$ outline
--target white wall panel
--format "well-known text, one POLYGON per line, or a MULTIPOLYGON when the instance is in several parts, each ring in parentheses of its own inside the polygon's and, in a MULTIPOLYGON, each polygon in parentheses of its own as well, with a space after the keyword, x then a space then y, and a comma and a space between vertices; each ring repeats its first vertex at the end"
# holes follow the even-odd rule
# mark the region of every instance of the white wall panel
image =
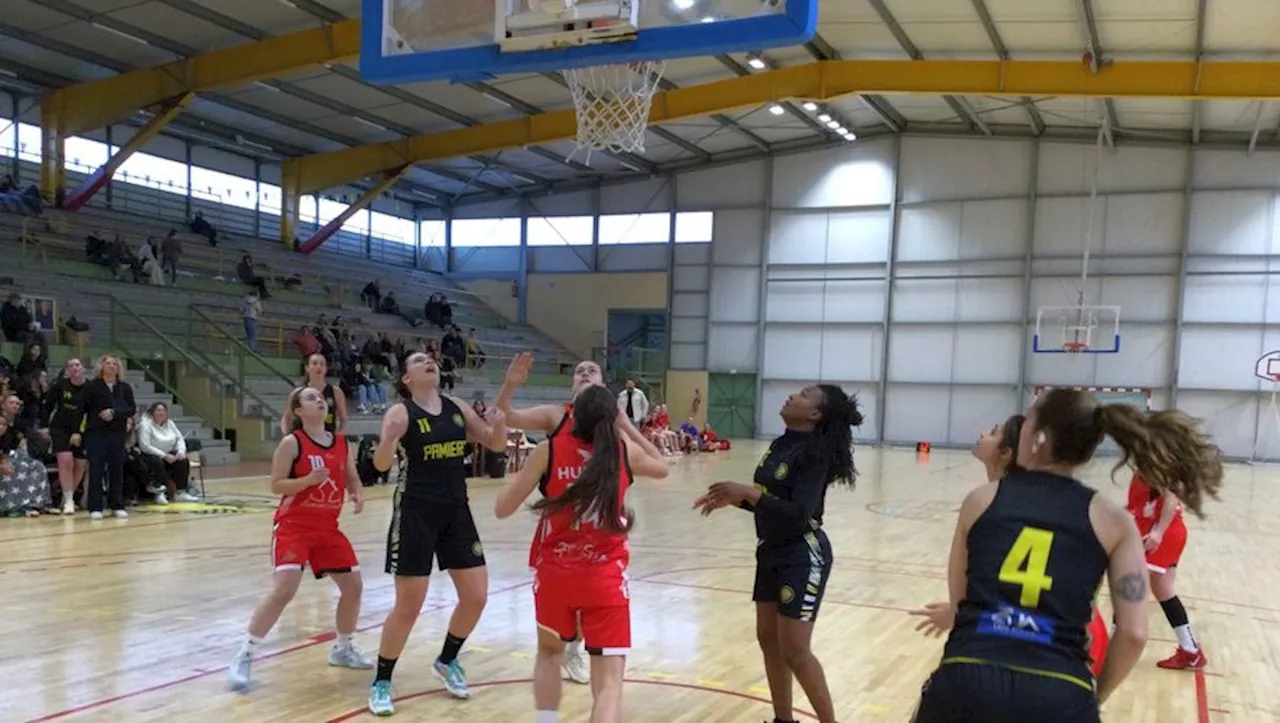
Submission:
POLYGON ((639 245, 600 247, 599 254, 599 268, 604 271, 666 271, 669 266, 670 245, 664 244, 644 244, 639 245))
POLYGON ((763 374, 766 379, 800 380, 813 378, 864 381, 874 380, 879 378, 881 333, 879 328, 862 326, 805 324, 801 325, 771 324, 765 328, 763 374))
POLYGON ((1274 253, 1276 243, 1272 232, 1275 224, 1275 194, 1270 192, 1198 192, 1192 195, 1192 215, 1189 251, 1193 253, 1238 254, 1274 253))
POLYGON ((589 216, 594 214, 594 191, 588 190, 557 194, 545 197, 529 199, 529 216, 589 216))
POLYGON ((670 342, 670 368, 678 370, 700 370, 706 368, 706 360, 707 348, 705 343, 686 343, 670 342))
POLYGON ((893 193, 893 143, 888 141, 841 145, 818 151, 776 157, 774 166, 773 203, 776 208, 823 208, 890 204, 893 193))
POLYGON ((759 320, 760 269, 747 267, 712 267, 711 272, 708 316, 713 321, 744 322, 755 322, 759 320))
MULTIPOLYGON (((788 396, 811 384, 818 383, 816 379, 788 381, 767 380, 763 382, 758 403, 760 412, 760 424, 758 430, 760 436, 770 438, 782 434, 784 427, 778 413, 788 396)), ((878 396, 874 387, 849 384, 840 384, 848 392, 856 393, 860 410, 864 417, 864 424, 853 431, 855 441, 875 440, 879 435, 876 427, 878 396)), ((832 379, 831 383, 841 383, 832 379)))
POLYGON ((672 250, 675 265, 693 265, 698 264, 705 265, 710 263, 712 258, 711 243, 690 243, 686 244, 675 244, 672 250))
POLYGON ((1100 289, 1097 299, 1099 305, 1121 306, 1122 332, 1126 322, 1173 322, 1176 312, 1178 289, 1178 278, 1173 276, 1113 276, 1096 278, 1096 288, 1100 289))
POLYGON ((788 212, 774 212, 772 220, 772 225, 768 240, 768 261, 772 264, 822 264, 825 260, 828 223, 828 214, 811 212, 802 213, 788 212))
MULTIPOLYGON (((731 206, 762 205, 765 196, 767 165, 765 161, 748 162, 681 174, 678 181, 678 196, 677 202, 679 210, 707 210, 731 206)), ((717 225, 721 222, 717 216, 717 225)))
POLYGON ((959 258, 963 203, 951 202, 902 208, 900 212, 897 259, 904 262, 946 260, 959 258))
POLYGON ((1001 199, 984 201, 969 201, 962 204, 960 243, 960 255, 962 259, 1003 258, 1022 255, 1026 250, 1028 201, 1023 199, 1001 199))
POLYGON ((536 247, 527 249, 529 272, 555 272, 590 271, 593 253, 592 247, 536 247))
POLYGON ((883 321, 886 299, 886 282, 878 280, 828 280, 824 282, 821 319, 827 322, 846 322, 879 323, 883 321))
POLYGON ((953 346, 956 327, 944 325, 932 326, 890 326, 889 366, 889 380, 904 382, 938 382, 950 379, 953 365, 953 346))
POLYGON ((892 321, 908 321, 949 322, 955 320, 958 283, 956 279, 897 279, 893 285, 892 321))
POLYGON ((601 213, 608 214, 659 212, 670 210, 670 197, 669 178, 659 177, 637 182, 602 186, 601 191, 601 213))
POLYGON ((945 385, 900 385, 890 384, 886 396, 887 405, 885 416, 885 440, 898 442, 942 441, 947 439, 949 423, 947 411, 950 404, 950 388, 945 385), (928 413, 921 412, 928 409, 928 413))
POLYGON ((887 260, 888 256, 892 221, 891 213, 885 211, 872 211, 840 212, 830 214, 826 239, 826 263, 830 264, 874 262, 887 260))
POLYGON ((468 218, 474 219, 491 218, 517 218, 522 215, 523 207, 522 201, 518 199, 501 199, 496 201, 459 206, 454 209, 454 217, 459 219, 468 218))
POLYGON ((1011 415, 1023 411, 1026 405, 1018 396, 1017 389, 1012 387, 952 387, 951 392, 947 441, 952 444, 965 444, 976 441, 980 434, 1003 422, 1011 415))
POLYGON ((1024 299, 1024 280, 1019 278, 993 278, 991 279, 962 279, 958 281, 958 292, 955 318, 960 321, 1002 321, 1021 322, 1024 299))
POLYGON ((766 287, 765 320, 772 323, 784 322, 811 323, 822 321, 825 301, 824 281, 797 281, 784 283, 769 282, 766 287))
MULTIPOLYGON (((1019 357, 1025 341, 1023 329, 1017 326, 975 326, 956 327, 953 343, 952 362, 950 381, 959 384, 1000 384, 1017 386, 1019 373, 1019 357)), ((941 381, 949 377, 939 377, 934 381, 941 381)))
POLYGON ((1105 197, 1105 237, 1094 248, 1101 248, 1106 254, 1177 254, 1182 244, 1183 206, 1182 192, 1172 193, 1123 195, 1105 197))
POLYGON ((759 264, 763 262, 762 254, 765 231, 763 210, 743 209, 715 212, 712 251, 712 262, 719 264, 759 264))
MULTIPOLYGON (((1094 354, 1096 364, 1094 381, 1096 386, 1145 387, 1162 387, 1171 384, 1171 370, 1174 330, 1174 326, 1160 326, 1124 325, 1122 320, 1120 354, 1094 354)), ((1101 339, 1100 343, 1110 345, 1107 341, 1101 339)))
POLYGON ((1186 281, 1184 319, 1193 322, 1216 322, 1253 323, 1260 322, 1268 305, 1269 285, 1267 276, 1191 276, 1186 281))
POLYGON ((706 318, 708 314, 708 294, 696 292, 676 292, 672 294, 671 313, 676 316, 689 317, 701 317, 705 325, 706 318))
POLYGON ((1099 155, 1094 144, 1042 143, 1040 152, 1038 190, 1043 194, 1088 193, 1096 177, 1100 193, 1120 191, 1181 190, 1186 175, 1187 151, 1183 149, 1152 148, 1127 145, 1104 150, 1101 154, 1101 167, 1095 175, 1099 155))
POLYGON ((700 265, 696 266, 690 265, 686 266, 676 265, 672 274, 672 287, 674 291, 692 291, 705 292, 709 289, 710 281, 710 273, 708 267, 700 265))
POLYGON ((1252 375, 1256 360, 1273 347, 1267 347, 1264 332, 1260 327, 1184 327, 1180 352, 1178 385, 1182 387, 1207 389, 1242 390, 1257 389, 1260 381, 1252 375))
POLYGON ((907 203, 1002 196, 1026 195, 1029 186, 1031 143, 1023 141, 968 140, 903 137, 900 188, 902 201, 907 203))
POLYGON ((670 343, 696 343, 701 344, 706 342, 707 332, 707 321, 702 318, 692 318, 672 317, 670 331, 670 343))
POLYGON ((1237 150, 1197 150, 1193 183, 1196 189, 1233 188, 1259 186, 1280 186, 1280 153, 1272 151, 1258 151, 1252 154, 1247 154, 1237 150))
POLYGON ((744 373, 757 371, 760 335, 756 324, 736 324, 712 322, 708 334, 707 369, 712 372, 724 372, 739 371, 744 373))
MULTIPOLYGON (((1089 201, 1087 197, 1039 198, 1036 205, 1035 232, 1033 243, 1033 251, 1036 256, 1057 256, 1082 255, 1085 247, 1085 239, 1090 227, 1089 201)), ((1101 239, 1106 215, 1102 210, 1103 199, 1099 199, 1093 218, 1092 234, 1094 239, 1101 239)), ((1099 248, 1101 244, 1096 244, 1094 248, 1099 248)))
POLYGON ((1250 393, 1233 393, 1185 391, 1179 394, 1179 407, 1190 415, 1203 419, 1213 434, 1214 440, 1227 456, 1248 458, 1253 455, 1255 430, 1260 410, 1260 401, 1265 408, 1261 395, 1250 393))

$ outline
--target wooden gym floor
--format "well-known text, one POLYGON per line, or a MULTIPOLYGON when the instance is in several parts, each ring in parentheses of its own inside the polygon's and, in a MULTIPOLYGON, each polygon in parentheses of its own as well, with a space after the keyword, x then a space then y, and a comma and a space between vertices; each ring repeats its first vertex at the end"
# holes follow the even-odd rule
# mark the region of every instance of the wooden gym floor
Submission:
MULTIPOLYGON (((209 495, 229 503, 221 514, 139 512, 127 521, 47 518, 0 520, 0 640, 1 720, 206 721, 332 721, 362 719, 371 673, 328 668, 326 660, 335 591, 330 582, 308 579, 263 648, 252 692, 241 696, 226 691, 225 667, 240 642, 248 616, 269 582, 270 500, 260 478, 213 483, 209 495)), ((704 521, 689 509, 693 498, 710 482, 722 479, 748 480, 764 444, 746 443, 729 453, 680 459, 665 483, 643 482, 629 497, 638 515, 632 566, 634 650, 628 664, 627 720, 669 723, 736 723, 771 719, 764 676, 755 644, 751 595, 754 538, 748 515, 727 509, 704 521)), ((843 722, 905 721, 940 652, 941 642, 919 636, 906 609, 945 596, 944 566, 956 508, 967 490, 984 481, 981 467, 965 453, 939 451, 923 462, 912 452, 861 449, 856 457, 863 476, 856 492, 831 491, 826 520, 837 560, 815 637, 843 722)), ((1232 465, 1223 501, 1205 522, 1190 520, 1191 537, 1180 578, 1181 591, 1211 663, 1201 674, 1157 670, 1155 661, 1173 651, 1173 639, 1157 604, 1151 603, 1152 640, 1138 668, 1104 711, 1108 720, 1152 723, 1280 721, 1280 551, 1280 470, 1232 465)), ((532 719, 530 676, 535 639, 527 555, 533 516, 497 521, 490 512, 499 481, 472 482, 472 502, 487 551, 491 576, 489 605, 463 656, 475 693, 467 703, 448 699, 427 672, 443 637, 454 594, 446 577, 439 576, 397 672, 398 720, 512 723, 532 719)), ((363 560, 367 583, 357 642, 372 656, 394 590, 381 569, 391 490, 375 488, 363 516, 344 513, 343 525, 363 560)), ((562 720, 585 721, 590 691, 567 683, 562 720)), ((1124 487, 1110 485, 1100 464, 1088 478, 1118 500, 1124 487)))

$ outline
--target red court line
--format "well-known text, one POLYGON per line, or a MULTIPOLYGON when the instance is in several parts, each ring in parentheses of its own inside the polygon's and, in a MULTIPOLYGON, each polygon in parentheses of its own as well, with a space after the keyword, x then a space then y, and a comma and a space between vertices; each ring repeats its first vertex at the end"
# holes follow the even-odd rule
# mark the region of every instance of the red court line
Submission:
POLYGON ((1210 723, 1209 708, 1208 709, 1206 678, 1203 669, 1197 669, 1195 672, 1195 685, 1197 704, 1197 709, 1198 723, 1210 723))
MULTIPOLYGON (((99 708, 139 696, 173 687, 225 671, 225 667, 205 669, 187 676, 69 708, 29 720, 27 723, 36 723, 64 718, 79 713, 99 708)), ((324 633, 309 638, 304 642, 255 658, 255 662, 277 658, 304 649, 325 643, 333 637, 333 633, 324 633)), ((530 581, 517 584, 489 591, 489 597, 530 586, 530 581)), ((455 604, 451 601, 434 605, 423 609, 419 615, 439 611, 455 604)), ((383 627, 384 622, 357 628, 357 634, 383 627)))
MULTIPOLYGON (((736 691, 678 682, 625 678, 626 684, 639 685, 648 685, 689 690, 719 694, 768 705, 773 702, 769 699, 736 691)), ((472 689, 508 685, 529 684, 533 683, 533 678, 521 678, 481 682, 470 685, 472 689)), ((365 715, 367 708, 361 707, 325 721, 325 723, 340 723, 365 715)), ((411 694, 394 698, 397 703, 418 698, 429 697, 445 692, 444 688, 440 688, 411 694)), ((817 720, 816 714, 804 709, 796 708, 794 712, 807 719, 817 720)))

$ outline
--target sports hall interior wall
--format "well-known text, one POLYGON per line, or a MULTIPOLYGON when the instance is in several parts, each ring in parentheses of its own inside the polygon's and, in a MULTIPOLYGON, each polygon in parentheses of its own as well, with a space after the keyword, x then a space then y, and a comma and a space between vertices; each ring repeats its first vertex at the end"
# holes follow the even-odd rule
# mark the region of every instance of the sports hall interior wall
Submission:
MULTIPOLYGON (((797 386, 822 379, 858 389, 866 417, 860 439, 961 446, 970 444, 979 430, 1026 406, 1036 384, 1152 388, 1155 408, 1176 406, 1206 420, 1225 452, 1233 458, 1280 457, 1280 430, 1269 411, 1271 385, 1253 377, 1254 360, 1280 344, 1280 295, 1273 281, 1280 270, 1280 153, 1126 145, 1102 151, 1085 304, 1122 306, 1122 351, 1076 358, 1030 352, 1035 313, 1039 306, 1075 304, 1080 281, 1096 152, 1092 144, 1040 140, 959 139, 905 136, 679 174, 670 181, 677 210, 715 210, 714 243, 672 247, 670 368, 758 374, 757 436, 780 432, 776 409, 797 386)), ((644 198, 647 183, 604 187, 608 195, 644 198)), ((567 198, 555 206, 576 214, 567 198)))

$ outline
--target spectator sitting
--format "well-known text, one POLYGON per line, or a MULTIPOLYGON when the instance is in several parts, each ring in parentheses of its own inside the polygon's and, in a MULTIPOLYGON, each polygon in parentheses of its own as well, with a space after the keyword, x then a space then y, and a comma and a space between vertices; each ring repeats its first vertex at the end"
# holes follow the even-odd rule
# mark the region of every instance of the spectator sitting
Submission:
POLYGON ((182 243, 175 230, 170 230, 161 244, 161 257, 162 267, 169 276, 171 284, 176 284, 177 267, 182 251, 182 243))
POLYGON ((457 381, 456 368, 453 359, 447 356, 443 356, 438 360, 439 366, 440 390, 445 391, 452 392, 457 381))
POLYGON ((15 191, 18 185, 11 174, 5 174, 0 180, 0 193, 6 193, 15 191))
POLYGON ((38 517, 40 510, 49 506, 50 500, 47 470, 42 462, 29 453, 28 439, 35 439, 38 433, 34 427, 25 425, 21 419, 23 404, 16 395, 6 394, 0 407, 0 512, 12 516, 38 517), (4 466, 9 468, 6 476, 4 466))
POLYGON ((316 336, 312 332, 310 327, 304 325, 296 332, 292 335, 291 340, 297 349, 302 358, 306 358, 313 354, 320 352, 320 343, 316 336))
POLYGON ((38 336, 39 327, 34 321, 29 310, 22 304, 22 296, 15 292, 9 295, 7 302, 0 310, 0 330, 3 334, 4 340, 10 342, 26 343, 33 338, 38 336))
POLYGON ((438 294, 439 299, 440 319, 442 328, 453 325, 452 307, 443 294, 438 294))
POLYGON ((466 350, 467 366, 474 368, 480 368, 484 366, 486 360, 486 356, 483 349, 480 345, 474 328, 469 329, 466 341, 466 350))
POLYGON ((692 417, 690 417, 679 426, 678 432, 680 436, 680 447, 686 454, 697 450, 700 433, 692 417))
POLYGON ((96 264, 110 267, 114 265, 111 259, 109 251, 110 245, 104 238, 105 234, 100 231, 95 231, 88 234, 86 238, 85 254, 87 259, 91 262, 96 264))
POLYGON ((446 326, 442 320, 441 307, 443 300, 443 296, 437 293, 432 293, 428 298, 424 305, 424 318, 430 323, 443 329, 446 326))
POLYGON ((139 283, 142 276, 142 264, 134 255, 120 235, 116 234, 108 250, 108 256, 114 277, 120 281, 122 269, 127 268, 131 271, 133 283, 139 283))
POLYGON ((49 408, 48 397, 49 386, 47 370, 37 370, 22 377, 14 391, 19 397, 23 404, 23 411, 21 417, 24 424, 36 429, 43 429, 47 427, 48 418, 45 413, 49 408))
POLYGON ((411 326, 415 328, 420 325, 420 321, 413 318, 402 312, 395 297, 394 292, 388 292, 386 296, 381 300, 379 311, 384 314, 398 316, 411 326))
POLYGON ((168 481, 175 487, 174 500, 181 502, 194 502, 199 500, 189 492, 189 465, 185 438, 175 423, 169 418, 167 405, 158 401, 147 410, 137 428, 137 443, 149 472, 148 477, 157 484, 156 499, 157 504, 167 504, 166 489, 168 481), (165 488, 158 485, 162 482, 166 483, 165 488))
POLYGON ((352 385, 356 391, 358 413, 379 413, 384 412, 388 404, 386 391, 374 376, 372 370, 367 368, 364 364, 357 362, 352 367, 352 385))
POLYGON ((192 232, 206 237, 210 245, 216 247, 217 243, 217 229, 203 217, 202 212, 197 211, 190 223, 189 227, 192 232))
POLYGON ((370 310, 376 313, 381 310, 382 296, 380 288, 380 283, 378 279, 374 279, 366 284, 362 291, 360 296, 361 302, 369 306, 370 310))
POLYGON ((257 291, 258 296, 262 299, 271 298, 266 286, 266 279, 256 274, 254 270, 254 263, 250 254, 244 254, 236 267, 237 272, 237 276, 243 284, 254 287, 257 291))
POLYGON ((44 356, 44 347, 38 340, 30 340, 24 348, 23 355, 16 368, 16 376, 20 378, 28 376, 33 373, 47 370, 47 361, 44 356))

